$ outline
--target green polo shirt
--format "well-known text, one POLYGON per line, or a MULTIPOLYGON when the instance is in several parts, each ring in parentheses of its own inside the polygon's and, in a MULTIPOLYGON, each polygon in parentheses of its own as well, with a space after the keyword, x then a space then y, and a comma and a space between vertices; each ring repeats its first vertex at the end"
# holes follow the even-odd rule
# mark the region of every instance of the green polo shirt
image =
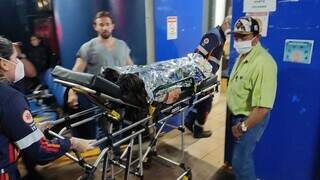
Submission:
POLYGON ((277 66, 272 56, 262 47, 259 42, 240 63, 239 56, 232 70, 229 81, 228 85, 227 94, 227 103, 229 108, 234 115, 244 115, 248 116, 252 107, 261 107, 272 108, 274 103, 276 93, 277 83, 277 66))

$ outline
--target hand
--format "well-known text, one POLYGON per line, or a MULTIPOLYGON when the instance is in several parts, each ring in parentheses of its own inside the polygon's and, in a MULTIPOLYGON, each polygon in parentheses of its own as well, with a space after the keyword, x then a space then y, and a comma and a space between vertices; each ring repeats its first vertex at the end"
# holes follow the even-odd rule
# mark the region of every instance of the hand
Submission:
POLYGON ((71 145, 71 149, 75 150, 80 153, 88 150, 93 149, 93 147, 94 146, 90 145, 97 141, 95 140, 88 140, 79 138, 71 137, 70 139, 71 145))
POLYGON ((79 104, 78 101, 78 97, 76 93, 71 89, 70 89, 68 93, 68 98, 67 103, 69 107, 73 109, 77 109, 79 104))
POLYGON ((21 59, 21 61, 24 65, 25 76, 28 77, 32 78, 37 77, 37 71, 35 67, 29 60, 25 59, 21 59))
POLYGON ((49 129, 53 127, 54 125, 53 121, 45 121, 43 122, 37 123, 36 126, 43 132, 47 129, 49 129))
POLYGON ((243 133, 242 132, 240 129, 240 124, 242 123, 239 123, 237 124, 232 127, 232 131, 233 137, 237 140, 239 140, 243 133))

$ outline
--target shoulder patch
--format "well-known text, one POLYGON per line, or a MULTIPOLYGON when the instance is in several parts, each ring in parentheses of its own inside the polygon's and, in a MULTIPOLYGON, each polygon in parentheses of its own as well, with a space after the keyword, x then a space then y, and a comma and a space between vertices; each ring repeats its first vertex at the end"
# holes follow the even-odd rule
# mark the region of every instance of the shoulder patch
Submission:
POLYGON ((203 42, 205 43, 203 44, 208 44, 209 42, 209 38, 205 38, 203 42))
POLYGON ((33 118, 31 112, 29 110, 25 110, 22 115, 22 119, 25 120, 23 121, 29 124, 33 123, 33 118))

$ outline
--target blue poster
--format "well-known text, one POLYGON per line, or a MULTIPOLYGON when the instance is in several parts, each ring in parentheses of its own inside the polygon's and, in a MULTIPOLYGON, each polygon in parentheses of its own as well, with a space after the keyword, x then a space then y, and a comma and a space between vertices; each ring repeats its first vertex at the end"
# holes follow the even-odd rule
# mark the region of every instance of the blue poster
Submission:
POLYGON ((285 41, 284 60, 285 61, 295 63, 299 63, 310 64, 312 55, 314 41, 312 40, 302 40, 292 39, 288 39, 285 41))

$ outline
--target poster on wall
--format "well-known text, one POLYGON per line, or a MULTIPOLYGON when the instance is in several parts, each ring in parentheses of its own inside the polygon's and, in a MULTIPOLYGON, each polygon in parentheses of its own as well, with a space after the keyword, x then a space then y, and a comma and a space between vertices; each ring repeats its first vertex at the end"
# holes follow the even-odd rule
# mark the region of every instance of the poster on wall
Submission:
POLYGON ((177 16, 168 16, 167 19, 167 40, 170 40, 177 39, 178 35, 177 29, 178 27, 177 22, 178 24, 178 20, 177 16))
POLYGON ((260 12, 252 13, 254 12, 250 12, 246 13, 246 16, 250 16, 254 18, 260 20, 259 25, 261 25, 261 32, 261 36, 266 37, 267 35, 268 26, 269 16, 269 12, 260 12))
POLYGON ((284 61, 288 62, 297 63, 310 64, 311 62, 312 53, 313 49, 314 40, 306 40, 290 39, 286 39, 285 43, 284 56, 284 61))
POLYGON ((276 11, 276 0, 244 0, 243 3, 243 12, 269 12, 276 11))

